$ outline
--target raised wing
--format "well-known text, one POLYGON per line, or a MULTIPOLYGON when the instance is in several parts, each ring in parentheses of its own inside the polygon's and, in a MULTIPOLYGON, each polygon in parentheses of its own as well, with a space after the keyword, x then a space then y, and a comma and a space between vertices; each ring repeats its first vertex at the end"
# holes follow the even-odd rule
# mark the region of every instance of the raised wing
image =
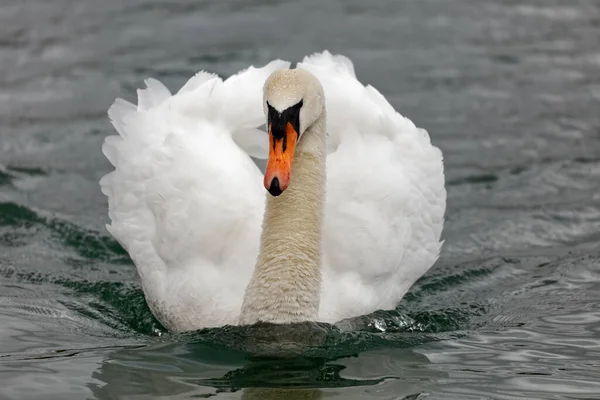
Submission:
POLYGON ((323 320, 330 321, 383 309, 393 308, 411 286, 437 259, 441 245, 440 239, 446 203, 442 155, 439 149, 431 145, 428 133, 400 115, 374 87, 362 85, 356 78, 350 59, 325 52, 305 58, 298 66, 309 70, 319 78, 325 91, 328 120, 327 194, 323 242, 325 265, 320 315, 323 320))
MULTIPOLYGON (((250 68, 224 81, 212 74, 201 72, 191 79, 173 96, 162 83, 151 79, 146 81, 147 88, 138 92, 138 106, 118 98, 108 112, 119 135, 107 137, 102 151, 116 169, 101 179, 102 192, 108 196, 111 224, 106 227, 130 254, 138 269, 149 305, 164 325, 185 328, 186 321, 173 321, 169 319, 185 313, 176 311, 206 305, 212 309, 195 310, 189 318, 200 318, 208 326, 236 322, 232 316, 239 313, 244 287, 248 282, 257 253, 264 202, 264 192, 261 173, 243 148, 251 149, 269 141, 255 128, 265 122, 262 107, 262 87, 270 72, 290 64, 275 60, 263 68, 250 68)), ((250 150, 262 154, 262 149, 250 150)))

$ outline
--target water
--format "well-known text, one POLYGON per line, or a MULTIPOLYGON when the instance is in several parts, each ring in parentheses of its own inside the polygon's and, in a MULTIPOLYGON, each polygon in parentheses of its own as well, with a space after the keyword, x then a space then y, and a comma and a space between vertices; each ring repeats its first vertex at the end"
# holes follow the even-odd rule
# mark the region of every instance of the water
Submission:
POLYGON ((592 0, 497 0, 344 1, 251 1, 245 2, 4 0, 0 10, 0 399, 137 399, 158 397, 240 399, 258 398, 435 399, 600 398, 600 112, 600 3, 592 0), (296 60, 305 54, 327 48, 353 58, 359 78, 379 88, 398 109, 428 131, 445 156, 449 196, 444 248, 438 264, 411 289, 396 311, 372 315, 339 327, 309 324, 284 330, 267 327, 217 329, 177 336, 166 333, 147 310, 133 264, 102 227, 107 221, 106 201, 96 182, 111 168, 99 150, 104 137, 113 131, 104 113, 115 97, 135 98, 134 92, 148 75, 159 78, 174 90, 200 68, 227 75, 249 64, 262 64, 275 57, 296 60), (263 356, 274 348, 302 354, 283 360, 263 356))

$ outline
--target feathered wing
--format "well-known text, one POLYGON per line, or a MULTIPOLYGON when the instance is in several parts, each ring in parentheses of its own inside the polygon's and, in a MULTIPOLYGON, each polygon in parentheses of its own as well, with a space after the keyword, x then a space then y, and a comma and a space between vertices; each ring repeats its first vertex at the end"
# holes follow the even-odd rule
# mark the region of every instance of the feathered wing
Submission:
POLYGON ((257 253, 264 202, 262 175, 245 150, 254 155, 262 155, 261 142, 268 143, 264 133, 254 128, 264 123, 262 104, 262 87, 267 77, 277 68, 287 68, 289 64, 278 60, 258 69, 252 67, 224 81, 212 74, 201 72, 192 78, 173 96, 162 83, 152 79, 146 80, 147 88, 138 92, 138 106, 117 98, 109 111, 110 118, 119 135, 107 137, 102 151, 116 169, 101 179, 102 192, 108 196, 110 224, 107 228, 129 253, 137 267, 149 305, 155 314, 167 327, 181 330, 236 323, 245 287, 249 279, 257 253))
POLYGON ((446 203, 442 155, 439 149, 431 145, 428 133, 400 115, 375 88, 361 84, 355 77, 353 65, 349 59, 324 52, 306 58, 297 66, 308 70, 317 76, 323 85, 326 97, 328 133, 327 189, 323 244, 324 254, 323 293, 321 301, 320 318, 329 322, 382 309, 392 309, 415 281, 430 268, 437 259, 441 245, 440 239, 446 203))

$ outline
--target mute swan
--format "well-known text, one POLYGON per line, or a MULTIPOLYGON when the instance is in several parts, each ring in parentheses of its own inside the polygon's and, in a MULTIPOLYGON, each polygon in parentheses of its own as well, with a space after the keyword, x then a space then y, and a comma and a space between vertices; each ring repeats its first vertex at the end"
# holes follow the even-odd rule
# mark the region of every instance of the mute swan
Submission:
POLYGON ((174 96, 158 80, 146 80, 147 89, 139 90, 137 107, 118 98, 109 110, 109 116, 119 135, 107 137, 102 151, 116 169, 102 178, 100 185, 109 202, 110 233, 123 245, 136 265, 148 305, 159 321, 169 330, 178 332, 232 324, 249 324, 260 320, 279 323, 313 320, 334 323, 342 319, 394 307, 413 283, 432 266, 439 254, 446 199, 441 151, 430 143, 428 133, 397 113, 378 91, 357 81, 350 59, 325 52, 306 57, 292 70, 287 62, 276 60, 259 69, 251 67, 224 81, 210 73, 198 72, 174 96), (250 157, 269 159, 264 177, 250 157), (268 134, 258 129, 266 115, 268 134))

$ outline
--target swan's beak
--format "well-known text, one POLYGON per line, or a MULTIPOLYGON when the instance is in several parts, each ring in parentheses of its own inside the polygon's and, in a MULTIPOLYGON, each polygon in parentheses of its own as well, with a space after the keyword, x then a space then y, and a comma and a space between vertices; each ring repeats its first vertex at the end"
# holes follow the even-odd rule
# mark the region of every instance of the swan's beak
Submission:
POLYGON ((291 175, 291 169, 294 156, 295 146, 298 139, 298 133, 291 123, 287 121, 284 132, 272 132, 272 124, 269 124, 269 138, 270 144, 268 161, 264 178, 264 185, 271 195, 278 196, 289 186, 291 175))

